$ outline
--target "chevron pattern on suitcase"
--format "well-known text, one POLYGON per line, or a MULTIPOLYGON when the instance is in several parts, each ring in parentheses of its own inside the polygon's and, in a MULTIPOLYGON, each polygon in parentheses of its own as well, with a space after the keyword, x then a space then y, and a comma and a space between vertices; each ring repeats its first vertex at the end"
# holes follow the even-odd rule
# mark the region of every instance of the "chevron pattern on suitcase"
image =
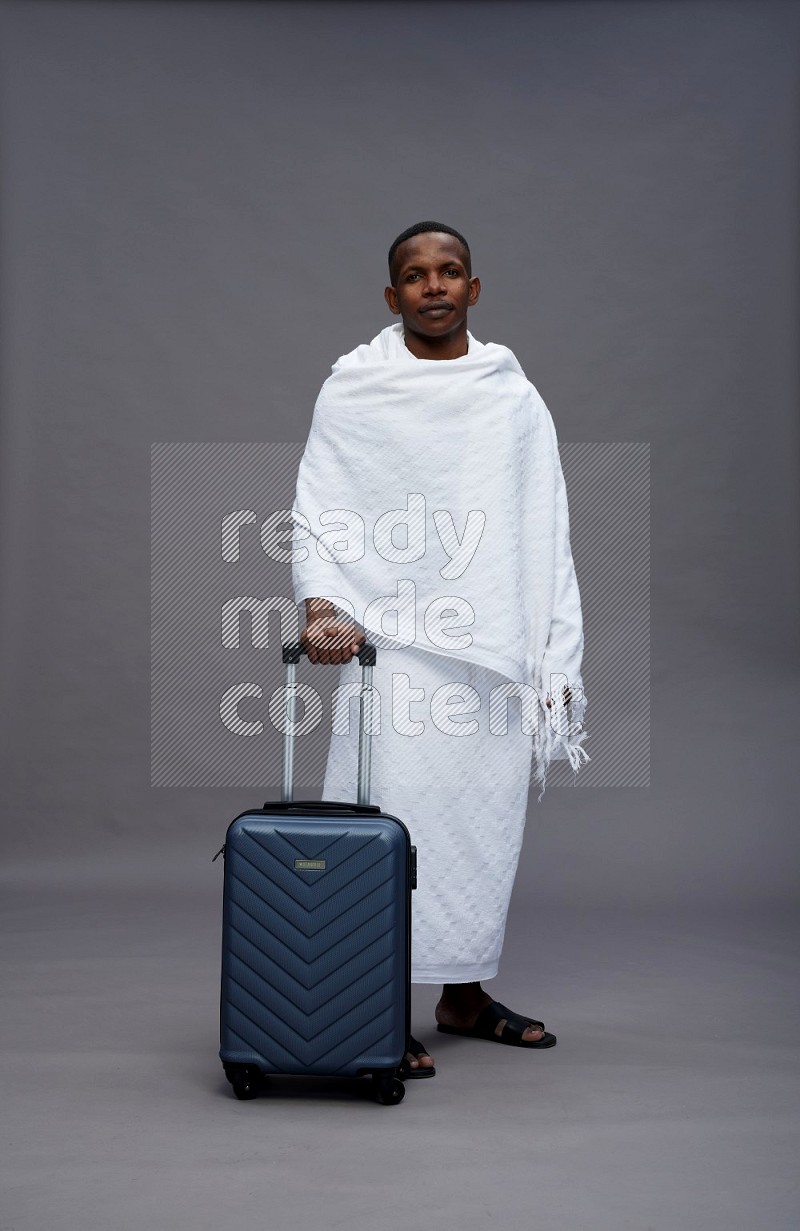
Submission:
POLYGON ((399 827, 381 818, 316 821, 310 818, 250 816, 238 819, 226 843, 225 898, 223 933, 222 1059, 229 1062, 257 1064, 266 1073, 353 1074, 360 1069, 388 1067, 399 1062, 405 1049, 405 1018, 407 922, 404 900, 406 851, 399 827), (324 868, 296 868, 296 860, 324 862, 324 868))

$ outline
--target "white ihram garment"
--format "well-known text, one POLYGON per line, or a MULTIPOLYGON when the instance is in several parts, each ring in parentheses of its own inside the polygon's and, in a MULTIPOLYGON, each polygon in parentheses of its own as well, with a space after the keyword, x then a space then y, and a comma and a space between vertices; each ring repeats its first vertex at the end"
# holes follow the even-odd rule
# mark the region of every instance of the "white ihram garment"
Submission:
MULTIPOLYGON (((469 982, 496 974, 525 819, 532 752, 543 797, 548 761, 568 757, 575 772, 586 759, 581 668, 583 637, 580 597, 570 549, 568 511, 554 425, 546 406, 508 348, 468 339, 468 355, 449 361, 418 360, 407 350, 399 323, 339 360, 320 392, 300 469, 292 514, 296 529, 292 559, 295 599, 326 598, 360 625, 379 649, 374 683, 381 695, 381 734, 373 737, 373 801, 405 822, 418 849, 419 883, 414 900, 412 977, 415 982, 469 982), (429 705, 435 688, 455 682, 467 683, 474 734, 460 737, 439 730, 429 705), (424 688, 425 703, 410 705, 411 720, 424 719, 420 734, 413 737, 393 729, 391 673, 406 673, 410 688, 424 688), (489 730, 489 692, 501 685, 526 691, 528 726, 520 727, 521 702, 510 701, 507 734, 489 730), (568 712, 561 704, 561 686, 568 681, 574 700, 568 712), (553 694, 553 722, 544 701, 553 694)), ((353 799, 356 770, 357 723, 349 736, 332 735, 323 798, 353 799)), ((355 659, 341 669, 342 682, 357 682, 361 669, 355 659)))

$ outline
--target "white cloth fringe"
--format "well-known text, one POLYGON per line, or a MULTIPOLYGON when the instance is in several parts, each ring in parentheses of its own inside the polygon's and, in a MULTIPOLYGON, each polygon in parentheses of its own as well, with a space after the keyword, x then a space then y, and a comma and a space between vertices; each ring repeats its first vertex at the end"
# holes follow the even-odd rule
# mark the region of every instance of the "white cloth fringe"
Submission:
MULTIPOLYGON (((546 776, 552 759, 568 759, 573 771, 573 785, 580 766, 591 759, 582 744, 588 733, 580 729, 573 731, 567 736, 562 735, 553 729, 551 711, 545 707, 545 713, 540 718, 536 735, 534 739, 536 766, 535 776, 542 790, 536 800, 541 803, 546 787, 546 776)), ((563 702, 554 698, 554 708, 564 713, 568 711, 563 702)), ((555 725, 559 725, 557 716, 555 725)), ((571 724, 580 727, 582 724, 571 724)))

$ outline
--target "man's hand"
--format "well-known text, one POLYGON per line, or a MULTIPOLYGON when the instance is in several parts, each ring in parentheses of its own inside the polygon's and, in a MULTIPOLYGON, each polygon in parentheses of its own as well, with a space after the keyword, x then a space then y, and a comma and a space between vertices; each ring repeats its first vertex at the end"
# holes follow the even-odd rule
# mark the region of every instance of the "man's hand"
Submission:
POLYGON ((321 615, 310 619, 301 636, 302 643, 308 654, 309 661, 313 663, 332 664, 348 663, 367 641, 364 632, 351 622, 342 622, 332 615, 321 615))

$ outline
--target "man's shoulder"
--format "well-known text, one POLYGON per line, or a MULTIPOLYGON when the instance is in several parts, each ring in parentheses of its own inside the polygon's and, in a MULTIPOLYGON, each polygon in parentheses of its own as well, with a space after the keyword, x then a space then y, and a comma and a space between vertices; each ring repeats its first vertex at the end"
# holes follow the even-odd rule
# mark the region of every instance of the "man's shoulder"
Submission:
POLYGON ((385 328, 368 343, 363 343, 338 358, 332 366, 332 374, 343 368, 365 366, 376 361, 388 359, 398 352, 398 345, 404 345, 402 337, 402 324, 394 324, 385 328))

